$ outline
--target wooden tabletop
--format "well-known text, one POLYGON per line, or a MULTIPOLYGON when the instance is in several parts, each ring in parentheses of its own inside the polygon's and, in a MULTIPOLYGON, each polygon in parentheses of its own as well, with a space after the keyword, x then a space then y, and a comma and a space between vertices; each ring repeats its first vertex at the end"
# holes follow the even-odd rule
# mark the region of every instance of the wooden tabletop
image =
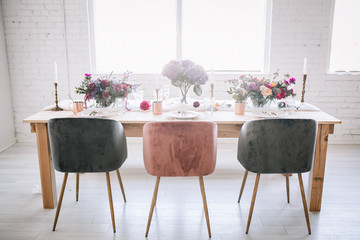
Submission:
MULTIPOLYGON (((251 120, 258 119, 262 119, 253 115, 252 112, 245 112, 245 115, 236 115, 231 111, 216 111, 211 115, 209 115, 204 112, 199 112, 199 117, 193 120, 202 120, 213 121, 219 124, 241 124, 251 120)), ((149 111, 144 111, 140 112, 136 111, 129 111, 124 113, 115 113, 111 116, 107 118, 118 120, 122 123, 145 123, 155 121, 160 121, 173 120, 173 118, 166 116, 166 112, 161 115, 154 115, 149 111)), ((322 111, 295 111, 294 113, 285 117, 286 118, 290 118, 313 119, 317 120, 319 124, 339 124, 342 122, 340 120, 322 111)), ((82 117, 81 113, 78 113, 78 115, 74 115, 72 111, 42 111, 30 116, 22 121, 28 123, 47 123, 48 120, 52 118, 73 117, 82 117)))

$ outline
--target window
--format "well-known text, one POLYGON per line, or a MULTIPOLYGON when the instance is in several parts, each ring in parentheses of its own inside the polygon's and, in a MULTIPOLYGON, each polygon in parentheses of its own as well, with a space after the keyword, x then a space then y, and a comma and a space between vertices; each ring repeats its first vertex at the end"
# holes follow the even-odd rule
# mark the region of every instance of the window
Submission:
POLYGON ((91 44, 95 49, 95 58, 92 59, 97 73, 109 73, 112 71, 124 71, 128 69, 136 73, 154 73, 160 69, 164 63, 176 57, 176 24, 174 16, 175 12, 175 2, 167 0, 153 0, 149 1, 143 0, 93 0, 95 44, 91 44))
POLYGON ((95 49, 92 61, 97 73, 107 73, 113 71, 130 69, 135 73, 155 73, 161 71, 163 65, 173 59, 190 59, 203 66, 208 70, 213 69, 217 71, 227 72, 250 71, 263 72, 267 69, 268 43, 265 39, 270 26, 267 0, 154 0, 150 1, 140 0, 92 0, 90 5, 93 15, 91 27, 93 36, 92 49, 95 49))
POLYGON ((358 14, 360 7, 360 1, 356 0, 342 0, 340 1, 335 1, 332 35, 331 50, 330 57, 329 72, 347 72, 360 71, 360 18, 358 14))

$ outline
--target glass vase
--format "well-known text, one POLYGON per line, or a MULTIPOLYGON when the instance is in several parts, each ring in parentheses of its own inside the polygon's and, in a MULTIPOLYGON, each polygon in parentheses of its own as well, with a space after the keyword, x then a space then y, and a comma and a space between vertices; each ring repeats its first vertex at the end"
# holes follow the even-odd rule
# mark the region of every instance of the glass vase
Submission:
POLYGON ((115 101, 115 107, 117 112, 121 113, 125 113, 127 110, 127 97, 123 97, 121 98, 117 98, 115 101))

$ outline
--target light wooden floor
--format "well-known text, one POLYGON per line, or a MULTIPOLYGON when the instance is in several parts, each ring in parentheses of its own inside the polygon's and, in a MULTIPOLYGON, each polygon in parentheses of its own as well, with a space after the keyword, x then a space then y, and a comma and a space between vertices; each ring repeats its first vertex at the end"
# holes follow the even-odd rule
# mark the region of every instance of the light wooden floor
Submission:
MULTIPOLYGON (((236 159, 236 144, 220 143, 218 149, 218 161, 215 173, 204 178, 209 210, 213 239, 277 239, 360 239, 360 145, 329 145, 322 210, 320 213, 309 213, 313 235, 308 236, 302 205, 297 176, 290 177, 290 205, 286 201, 285 177, 278 175, 263 175, 261 179, 249 234, 245 236, 245 230, 255 175, 249 174, 242 201, 238 204, 237 199, 244 170, 236 159)), ((0 239, 139 239, 144 239, 145 229, 155 181, 155 177, 148 175, 144 169, 142 159, 142 143, 129 143, 129 158, 121 168, 121 172, 128 202, 124 205, 115 173, 111 173, 117 232, 113 235, 108 202, 105 174, 83 174, 80 178, 80 193, 79 202, 75 202, 75 175, 70 174, 56 231, 52 233, 52 227, 55 210, 43 210, 41 195, 32 193, 34 186, 39 185, 39 177, 36 148, 35 144, 16 144, 0 154, 0 239)), ((160 182, 158 199, 148 239, 208 239, 198 178, 163 178, 160 182)), ((57 173, 56 178, 59 191, 63 174, 57 173)), ((307 189, 307 174, 304 174, 304 184, 307 189)))

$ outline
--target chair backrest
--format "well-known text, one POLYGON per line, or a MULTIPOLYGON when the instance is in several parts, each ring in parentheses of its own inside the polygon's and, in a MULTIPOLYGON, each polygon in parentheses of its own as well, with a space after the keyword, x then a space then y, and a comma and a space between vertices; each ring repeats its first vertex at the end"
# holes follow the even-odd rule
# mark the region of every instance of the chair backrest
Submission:
POLYGON ((143 151, 145 168, 149 174, 156 176, 204 176, 210 174, 214 171, 216 163, 217 139, 217 126, 215 122, 197 121, 166 121, 162 122, 154 122, 145 124, 143 131, 143 151))
POLYGON ((123 126, 117 121, 109 119, 81 118, 59 118, 55 119, 50 119, 48 123, 48 128, 51 151, 51 155, 53 160, 55 169, 62 172, 108 172, 118 169, 123 163, 127 157, 127 146, 123 126))
POLYGON ((314 154, 317 131, 317 121, 310 119, 263 119, 246 122, 241 129, 238 144, 238 161, 249 171, 257 173, 298 173, 307 172, 311 170, 314 154))

